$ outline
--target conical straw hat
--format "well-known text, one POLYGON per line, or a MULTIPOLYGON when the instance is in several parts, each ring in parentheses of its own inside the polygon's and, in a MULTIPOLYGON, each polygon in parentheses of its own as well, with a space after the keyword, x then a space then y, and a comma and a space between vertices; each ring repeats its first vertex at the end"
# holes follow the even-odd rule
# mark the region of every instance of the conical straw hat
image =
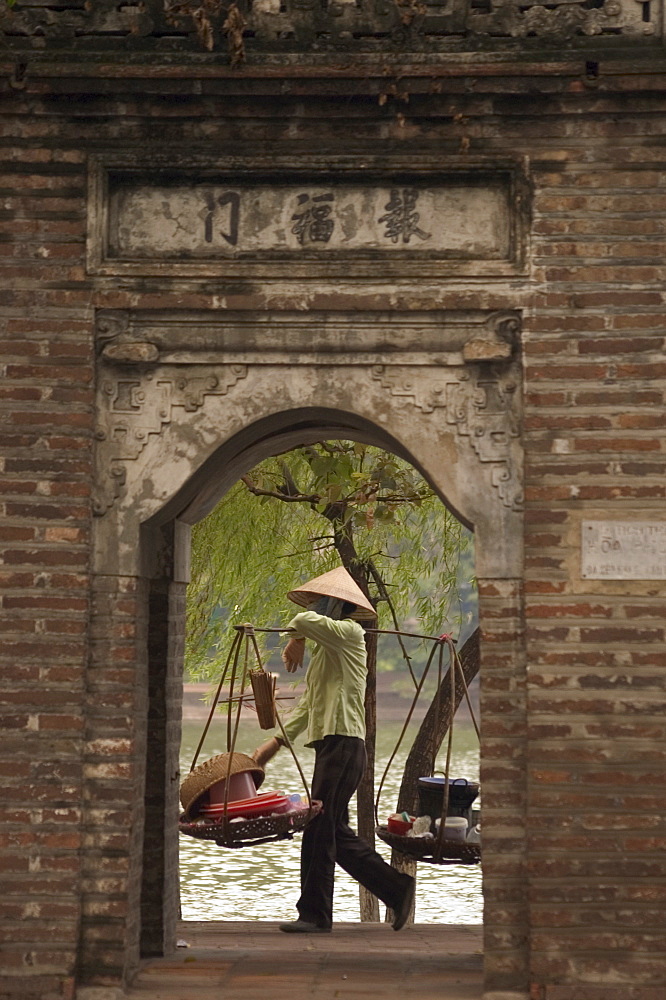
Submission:
POLYGON ((195 767, 186 777, 180 785, 180 798, 186 817, 196 816, 198 812, 198 803, 202 795, 218 782, 226 780, 228 775, 232 776, 239 773, 247 772, 251 774, 257 788, 262 784, 265 774, 264 769, 251 757, 243 753, 235 752, 233 754, 225 753, 220 754, 195 767))
POLYGON ((369 600, 363 593, 346 569, 341 566, 313 579, 288 593, 288 597, 296 604, 305 607, 321 596, 326 596, 340 599, 356 605, 356 611, 349 616, 358 620, 368 620, 376 618, 376 612, 369 600))

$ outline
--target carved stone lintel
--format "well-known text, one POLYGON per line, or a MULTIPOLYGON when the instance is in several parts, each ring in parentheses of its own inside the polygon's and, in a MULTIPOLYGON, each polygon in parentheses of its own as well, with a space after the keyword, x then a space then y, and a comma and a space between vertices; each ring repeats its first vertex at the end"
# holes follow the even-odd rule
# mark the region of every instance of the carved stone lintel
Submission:
POLYGON ((116 365, 160 364, 170 366, 215 366, 232 360, 264 364, 271 355, 288 356, 297 364, 312 363, 313 354, 348 363, 369 361, 379 363, 401 357, 404 363, 415 363, 413 358, 420 356, 424 364, 429 356, 436 357, 437 364, 459 366, 466 361, 487 363, 507 361, 518 353, 522 317, 517 310, 478 310, 358 312, 350 323, 350 313, 283 310, 267 310, 258 315, 244 311, 225 310, 221 314, 199 311, 172 313, 167 317, 147 311, 132 312, 127 320, 125 314, 98 312, 98 338, 103 341, 102 358, 116 365), (312 337, 313 329, 318 329, 317 338, 312 337))
POLYGON ((481 463, 492 465, 491 480, 505 506, 518 510, 522 502, 522 489, 513 454, 512 441, 520 436, 515 398, 517 385, 513 375, 476 376, 464 369, 448 369, 440 373, 421 368, 375 366, 371 376, 395 397, 401 397, 427 415, 442 408, 447 423, 452 425, 459 436, 466 439, 481 463))

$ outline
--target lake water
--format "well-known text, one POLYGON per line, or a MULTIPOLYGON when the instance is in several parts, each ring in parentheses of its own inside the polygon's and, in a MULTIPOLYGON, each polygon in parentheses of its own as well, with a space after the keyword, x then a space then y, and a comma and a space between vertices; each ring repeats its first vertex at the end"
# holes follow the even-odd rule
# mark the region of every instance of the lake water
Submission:
MULTIPOLYGON (((290 920, 296 918, 295 903, 299 894, 300 834, 292 839, 233 851, 180 835, 181 902, 183 920, 290 920)), ((417 874, 416 921, 420 923, 482 923, 481 866, 442 866, 420 863, 417 874)), ((460 724, 454 730, 452 776, 478 782, 479 768, 478 742, 473 726, 460 724)), ((262 791, 274 789, 304 794, 303 784, 291 754, 284 748, 268 765, 262 791)), ((358 885, 344 871, 336 868, 334 918, 337 922, 359 920, 358 885)), ((408 732, 384 785, 379 812, 380 820, 384 820, 395 808, 405 760, 416 728, 408 732)), ((376 783, 380 779, 401 730, 400 723, 380 723, 377 744, 376 783)), ((184 722, 181 755, 181 774, 187 773, 203 727, 203 722, 184 722)), ((203 760, 226 750, 226 726, 221 720, 213 723, 199 760, 203 760)), ((237 749, 249 753, 266 737, 253 722, 241 723, 236 745, 237 749)), ((311 777, 314 751, 297 744, 298 757, 307 779, 311 777)), ((377 849, 389 862, 390 848, 378 840, 377 849)), ((437 767, 444 770, 443 756, 437 767)))

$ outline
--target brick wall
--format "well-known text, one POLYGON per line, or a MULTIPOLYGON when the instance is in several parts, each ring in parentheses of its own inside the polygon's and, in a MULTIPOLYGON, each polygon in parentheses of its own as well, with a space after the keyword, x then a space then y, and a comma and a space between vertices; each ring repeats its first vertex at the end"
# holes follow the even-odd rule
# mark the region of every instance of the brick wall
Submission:
POLYGON ((82 868, 82 922, 77 971, 81 980, 103 986, 122 981, 125 967, 135 967, 139 957, 141 862, 143 839, 148 696, 147 644, 148 582, 130 577, 95 575, 91 622, 91 644, 86 703, 86 728, 82 868))
POLYGON ((599 121, 581 122, 580 139, 592 148, 536 176, 533 257, 537 289, 526 346, 526 609, 528 644, 529 802, 532 978, 549 984, 542 995, 551 1000, 654 998, 664 987, 664 877, 665 805, 663 693, 665 588, 657 582, 580 580, 580 519, 663 518, 665 397, 663 261, 666 235, 666 200, 660 193, 659 151, 651 146, 649 110, 660 108, 661 100, 645 98, 634 121, 607 121, 608 103, 599 102, 605 141, 599 150, 599 121))
MULTIPOLYGON (((656 583, 599 583, 579 579, 580 517, 664 517, 664 243, 666 204, 663 188, 664 81, 653 65, 637 76, 635 58, 615 59, 594 90, 582 84, 583 60, 574 55, 565 63, 545 65, 474 60, 474 75, 460 57, 398 81, 409 101, 389 97, 385 70, 299 76, 293 69, 261 79, 211 64, 197 71, 106 70, 32 66, 23 91, 2 84, 2 193, 3 453, 4 459, 2 704, 5 733, 0 767, 10 809, 3 814, 0 849, 6 929, 2 955, 10 995, 17 975, 22 996, 66 996, 77 973, 83 982, 114 983, 137 958, 147 695, 147 581, 102 577, 93 616, 92 650, 87 672, 92 410, 92 324, 94 308, 217 308, 277 308, 521 308, 524 318, 526 493, 525 619, 517 624, 520 588, 488 582, 480 603, 484 638, 484 807, 493 801, 487 889, 489 983, 500 989, 526 980, 519 963, 528 956, 534 1000, 609 1000, 651 1000, 664 985, 664 725, 663 721, 664 587, 656 583), (358 298, 358 289, 305 283, 277 294, 269 285, 189 279, 92 278, 84 272, 87 155, 121 149, 163 162, 166 150, 186 163, 189 154, 284 155, 436 151, 443 164, 523 157, 534 188, 530 273, 524 278, 374 286, 358 298), (525 803, 526 844, 508 800, 525 803)), ((173 871, 173 856, 164 857, 164 876, 173 871)))
POLYGON ((83 704, 89 608, 88 583, 93 402, 92 342, 88 291, 83 286, 85 158, 83 152, 63 150, 41 138, 18 145, 2 139, 2 218, 0 314, 2 382, 0 389, 0 438, 3 485, 0 576, 2 603, 0 662, 0 725, 3 731, 0 759, 3 811, 0 844, 2 939, 0 958, 0 991, 15 992, 12 983, 29 983, 28 990, 43 996, 68 995, 72 989, 80 916, 80 869, 84 719, 83 704))
POLYGON ((483 750, 480 774, 483 800, 484 924, 485 973, 487 986, 498 990, 527 988, 529 956, 527 928, 529 902, 524 888, 527 876, 525 835, 526 795, 526 689, 523 623, 523 585, 521 580, 479 580, 479 622, 481 630, 481 707, 483 750))

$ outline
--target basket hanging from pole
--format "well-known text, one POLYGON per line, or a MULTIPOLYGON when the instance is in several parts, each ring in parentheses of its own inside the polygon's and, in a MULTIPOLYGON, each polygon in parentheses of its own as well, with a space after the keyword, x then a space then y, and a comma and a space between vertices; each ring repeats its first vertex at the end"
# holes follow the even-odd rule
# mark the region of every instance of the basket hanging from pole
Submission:
POLYGON ((276 676, 268 673, 261 668, 250 670, 250 678, 259 725, 262 730, 270 730, 276 727, 277 721, 275 698, 276 676))
POLYGON ((179 832, 196 839, 209 840, 222 847, 239 848, 293 837, 294 833, 303 830, 307 824, 322 808, 321 802, 312 800, 305 777, 292 745, 286 734, 276 706, 275 693, 275 678, 264 670, 253 625, 235 626, 236 631, 208 718, 194 756, 190 772, 181 785, 181 800, 184 810, 179 821, 179 832), (251 756, 236 752, 235 747, 243 704, 249 697, 245 694, 249 683, 252 689, 261 729, 280 728, 284 744, 289 748, 302 780, 307 798, 307 805, 299 804, 285 812, 232 818, 228 814, 231 778, 236 775, 251 774, 256 788, 263 782, 264 771, 251 756), (227 700, 227 752, 195 766, 218 703, 226 676, 229 675, 229 696, 227 700), (213 819, 199 819, 200 808, 208 791, 218 782, 224 782, 224 797, 222 817, 213 819), (258 665, 249 670, 251 652, 258 665), (240 670, 241 649, 244 653, 240 670))
POLYGON ((301 832, 314 816, 322 810, 322 803, 318 800, 311 800, 309 805, 305 805, 290 812, 273 816, 260 816, 239 821, 232 820, 227 824, 230 832, 226 833, 224 821, 201 823, 183 821, 179 823, 180 832, 196 839, 213 841, 219 846, 229 848, 240 848, 285 839, 292 839, 295 832, 301 832))
POLYGON ((459 674, 476 733, 480 736, 479 727, 472 708, 462 666, 451 636, 445 633, 436 640, 417 688, 403 728, 380 783, 375 805, 376 833, 381 840, 410 859, 432 864, 477 864, 481 859, 481 844, 445 838, 445 822, 448 811, 450 786, 449 781, 455 696, 456 673, 459 674), (395 833, 378 822, 378 807, 382 788, 389 769, 404 736, 436 651, 439 646, 437 694, 438 704, 441 685, 442 657, 445 643, 449 651, 452 717, 449 729, 442 805, 438 832, 434 835, 408 836, 395 833))

